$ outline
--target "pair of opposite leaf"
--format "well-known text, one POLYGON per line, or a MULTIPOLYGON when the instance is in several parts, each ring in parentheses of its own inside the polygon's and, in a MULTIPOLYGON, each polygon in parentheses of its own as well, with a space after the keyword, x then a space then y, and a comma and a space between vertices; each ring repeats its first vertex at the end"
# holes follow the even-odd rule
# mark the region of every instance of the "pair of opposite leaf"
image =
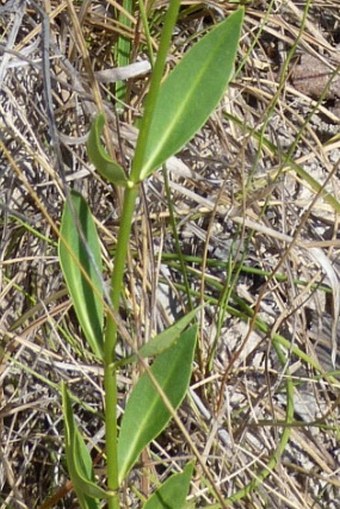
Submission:
POLYGON ((100 140, 105 121, 103 114, 99 114, 93 122, 90 132, 87 145, 89 158, 101 175, 115 185, 126 187, 131 187, 141 182, 180 150, 201 128, 219 103, 232 76, 244 13, 243 9, 239 9, 226 19, 215 27, 188 51, 161 85, 155 103, 150 124, 147 128, 146 140, 142 150, 143 155, 135 172, 135 180, 130 180, 121 166, 110 158, 100 140))
MULTIPOLYGON (((135 386, 127 402, 120 427, 117 446, 118 458, 118 477, 120 485, 127 476, 141 453, 165 428, 173 415, 163 400, 163 393, 174 411, 178 408, 186 394, 190 379, 197 334, 197 327, 193 326, 181 334, 179 341, 159 355, 150 368, 150 372, 157 384, 157 389, 147 372, 142 375, 135 386)), ((114 495, 97 485, 94 476, 91 457, 74 419, 70 398, 67 388, 63 384, 62 389, 65 430, 66 456, 69 473, 82 509, 98 509, 98 500, 110 498, 114 495)), ((159 500, 175 501, 175 505, 170 507, 176 509, 183 507, 188 490, 193 466, 187 466, 180 478, 182 483, 188 476, 186 489, 177 493, 178 487, 175 479, 171 478, 142 506, 147 509, 167 507, 159 504, 159 500)))
MULTIPOLYGON (((100 174, 114 184, 129 188, 135 185, 149 175, 175 153, 200 129, 220 100, 232 75, 244 13, 243 9, 239 9, 213 29, 191 48, 160 87, 144 147, 136 181, 131 181, 120 166, 111 159, 100 141, 100 137, 104 124, 104 118, 101 113, 93 122, 87 145, 90 159, 95 165, 100 174)), ((84 199, 76 193, 72 193, 71 202, 66 204, 62 220, 59 255, 62 268, 78 319, 88 342, 96 357, 102 360, 103 344, 103 329, 104 315, 102 265, 99 240, 91 214, 84 199), (79 230, 83 232, 85 239, 80 235, 79 230)))

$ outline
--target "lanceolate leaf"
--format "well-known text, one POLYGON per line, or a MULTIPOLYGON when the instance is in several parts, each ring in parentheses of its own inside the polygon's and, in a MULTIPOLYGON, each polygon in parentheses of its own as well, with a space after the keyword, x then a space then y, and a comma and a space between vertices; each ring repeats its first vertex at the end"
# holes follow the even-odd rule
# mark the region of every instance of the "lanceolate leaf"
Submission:
POLYGON ((155 491, 143 506, 143 509, 183 509, 187 507, 186 502, 186 498, 188 494, 193 468, 193 466, 190 462, 184 469, 182 473, 172 475, 160 488, 155 491))
POLYGON ((69 474, 73 483, 80 505, 82 509, 99 509, 98 499, 106 499, 111 498, 112 494, 104 490, 96 484, 94 477, 91 457, 88 451, 85 443, 76 425, 73 414, 70 398, 65 383, 62 386, 63 410, 65 429, 65 440, 66 456, 69 474))
POLYGON ((138 355, 132 355, 117 362, 115 367, 118 367, 138 361, 138 357, 155 357, 169 348, 176 342, 183 331, 190 323, 196 315, 199 308, 197 308, 189 312, 188 314, 181 318, 174 324, 151 339, 139 349, 138 355))
POLYGON ((102 358, 103 338, 103 294, 100 276, 102 269, 100 246, 96 229, 91 213, 86 202, 78 192, 71 192, 72 207, 66 202, 62 218, 59 245, 59 259, 62 270, 74 307, 79 323, 92 350, 98 358, 102 358), (91 252, 91 257, 82 239, 85 238, 88 248, 91 252))
MULTIPOLYGON (((146 371, 135 386, 127 403, 122 421, 118 442, 119 483, 125 478, 143 449, 165 428, 171 417, 170 413, 146 371)), ((182 333, 177 343, 157 357, 151 368, 152 373, 174 409, 180 405, 186 393, 190 379, 196 338, 197 328, 194 326, 182 333)))
POLYGON ((145 147, 143 160, 139 169, 139 176, 141 181, 150 174, 184 146, 204 124, 219 102, 233 73, 234 65, 244 13, 243 9, 239 9, 225 20, 214 28, 190 49, 161 86, 159 92, 145 147))
POLYGON ((105 178, 110 182, 116 185, 126 186, 127 182, 127 177, 122 167, 109 156, 101 142, 100 138, 104 125, 105 120, 103 115, 101 112, 94 120, 92 124, 87 143, 88 154, 91 161, 94 165, 101 176, 105 178))

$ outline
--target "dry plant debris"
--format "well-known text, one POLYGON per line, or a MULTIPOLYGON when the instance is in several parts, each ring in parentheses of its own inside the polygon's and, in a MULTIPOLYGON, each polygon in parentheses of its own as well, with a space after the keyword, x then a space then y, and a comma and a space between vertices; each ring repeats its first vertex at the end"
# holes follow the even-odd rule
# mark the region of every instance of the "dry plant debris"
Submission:
MULTIPOLYGON (((262 507, 336 509, 340 500, 339 378, 329 372, 339 370, 340 186, 339 89, 340 0, 303 2, 258 0, 247 3, 245 27, 233 84, 217 111, 193 142, 169 162, 169 184, 173 214, 192 300, 205 302, 194 380, 180 415, 210 469, 220 493, 227 498, 253 480, 277 448, 285 423, 287 377, 293 381, 295 412, 288 443, 271 475, 251 494, 231 504, 236 508, 262 507), (276 334, 288 341, 288 361, 281 366, 271 344, 276 334)), ((108 148, 126 166, 137 135, 135 126, 147 89, 148 65, 129 68, 128 97, 123 116, 115 113, 114 89, 107 76, 116 66, 112 49, 121 28, 114 17, 115 1, 42 1, 8 0, 0 5, 0 389, 0 508, 75 508, 73 493, 65 470, 59 384, 63 379, 80 401, 77 409, 101 476, 102 440, 102 372, 95 366, 78 330, 58 265, 56 244, 65 184, 82 192, 90 203, 100 231, 107 265, 115 245, 119 196, 95 174, 86 156, 85 141, 94 112, 104 108, 110 121, 108 148)), ((138 343, 166 326, 188 305, 183 273, 173 235, 163 173, 159 172, 145 185, 136 219, 130 263, 126 278, 125 324, 138 343)), ((135 473, 131 483, 141 492, 149 490, 155 478, 163 479, 191 455, 190 449, 173 425, 141 459, 145 468, 135 473)), ((184 1, 168 65, 181 56, 197 33, 235 9, 234 2, 192 2, 184 1)), ((146 42, 137 7, 128 36, 134 44, 130 63, 147 62, 146 42)), ((157 48, 159 28, 167 2, 149 2, 149 16, 153 46, 157 48)), ((202 508, 215 501, 196 475, 191 491, 202 508)), ((121 410, 134 376, 128 369, 121 373, 121 410)), ((139 507, 135 492, 126 487, 126 507, 139 507)))

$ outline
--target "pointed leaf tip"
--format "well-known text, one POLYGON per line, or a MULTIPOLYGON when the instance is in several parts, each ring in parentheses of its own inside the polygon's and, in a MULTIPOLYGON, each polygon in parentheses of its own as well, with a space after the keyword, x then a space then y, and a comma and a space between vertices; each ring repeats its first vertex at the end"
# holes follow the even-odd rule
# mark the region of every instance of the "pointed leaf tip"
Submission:
MULTIPOLYGON (((165 427, 171 418, 171 414, 146 371, 141 377, 134 388, 128 400, 123 417, 118 442, 119 483, 126 477, 141 452, 165 427)), ((150 368, 153 375, 174 409, 178 408, 186 393, 189 384, 198 327, 194 326, 182 333, 177 343, 159 355, 150 368)))
POLYGON ((162 165, 169 157, 177 153, 202 127, 221 99, 233 72, 245 9, 241 8, 233 13, 224 21, 217 25, 192 47, 184 56, 161 86, 159 92, 145 147, 139 175, 141 181, 162 165))
POLYGON ((187 464, 182 473, 178 473, 174 474, 161 485, 150 497, 143 506, 143 509, 184 509, 187 507, 186 502, 186 498, 188 494, 191 479, 193 471, 193 463, 187 464))

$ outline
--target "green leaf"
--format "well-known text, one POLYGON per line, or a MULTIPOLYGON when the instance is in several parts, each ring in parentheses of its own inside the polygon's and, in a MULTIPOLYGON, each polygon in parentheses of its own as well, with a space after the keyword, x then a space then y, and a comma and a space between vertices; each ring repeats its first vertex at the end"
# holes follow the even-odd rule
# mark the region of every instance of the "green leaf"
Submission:
POLYGON ((90 160, 94 165, 101 176, 105 178, 113 184, 125 187, 128 180, 123 168, 115 161, 113 161, 105 149, 101 142, 100 137, 102 133, 105 121, 104 115, 100 112, 94 120, 91 127, 87 143, 87 149, 90 160))
POLYGON ((164 82, 160 88, 149 130, 139 174, 141 181, 159 167, 171 156, 178 152, 194 135, 202 127, 221 99, 228 83, 232 77, 244 13, 244 9, 242 7, 214 28, 190 49, 164 82))
MULTIPOLYGON (((141 452, 165 427, 172 417, 146 371, 141 377, 134 388, 128 400, 122 420, 118 443, 119 484, 126 477, 141 452)), ((166 395, 173 408, 177 409, 185 395, 189 384, 198 327, 194 326, 182 333, 177 343, 158 356, 151 367, 151 372, 166 395)))
POLYGON ((160 354, 172 346, 177 340, 183 331, 190 323, 196 315, 200 308, 196 308, 183 317, 179 319, 176 323, 149 340, 146 344, 142 346, 138 352, 138 355, 132 355, 115 363, 115 367, 120 367, 137 361, 139 357, 145 358, 148 357, 154 357, 160 354))
POLYGON ((114 493, 107 492, 97 485, 95 481, 94 476, 91 457, 84 441, 77 427, 74 419, 70 397, 66 386, 63 382, 62 387, 63 410, 65 429, 65 442, 66 456, 69 474, 79 501, 81 509, 99 509, 98 499, 108 499, 112 497, 114 493))
POLYGON ((103 342, 103 291, 100 276, 102 269, 100 246, 96 228, 90 211, 86 202, 80 194, 73 191, 70 196, 72 208, 68 202, 65 205, 62 217, 59 244, 59 260, 78 320, 90 347, 98 358, 102 358, 103 342), (81 230, 93 257, 89 256, 79 231, 81 230))
POLYGON ((155 491, 143 506, 143 509, 183 509, 187 507, 186 502, 193 470, 193 464, 189 463, 184 469, 182 473, 174 474, 159 488, 155 491))

